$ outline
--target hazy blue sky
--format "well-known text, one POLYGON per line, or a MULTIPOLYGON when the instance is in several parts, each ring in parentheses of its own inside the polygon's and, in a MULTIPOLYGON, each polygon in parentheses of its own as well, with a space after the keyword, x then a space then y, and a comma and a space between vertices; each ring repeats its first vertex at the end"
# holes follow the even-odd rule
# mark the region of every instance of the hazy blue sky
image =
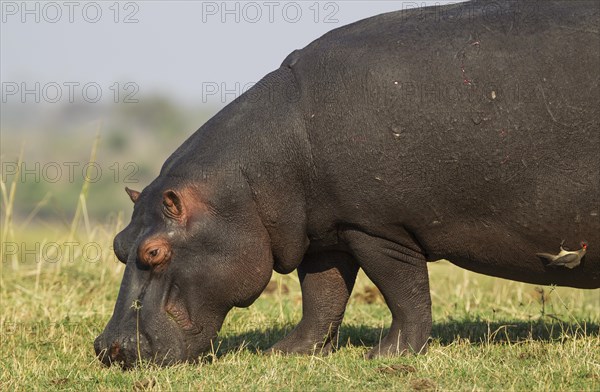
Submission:
MULTIPOLYGON (((3 84, 3 102, 14 103, 22 100, 21 91, 23 87, 35 90, 38 81, 40 92, 26 95, 25 100, 31 104, 37 98, 42 102, 56 101, 67 104, 70 94, 76 102, 83 103, 83 87, 87 85, 86 98, 94 100, 98 90, 102 93, 102 100, 114 100, 115 90, 119 91, 118 100, 122 101, 127 93, 135 93, 136 99, 153 92, 165 93, 175 99, 192 103, 207 101, 221 106, 221 88, 240 90, 248 83, 255 82, 278 66, 288 53, 307 44, 329 30, 380 13, 423 5, 445 4, 450 1, 296 1, 216 2, 206 1, 166 1, 28 2, 24 8, 22 1, 3 1, 1 35, 1 77, 3 84)), ((225 95, 225 101, 232 101, 236 93, 225 95)))

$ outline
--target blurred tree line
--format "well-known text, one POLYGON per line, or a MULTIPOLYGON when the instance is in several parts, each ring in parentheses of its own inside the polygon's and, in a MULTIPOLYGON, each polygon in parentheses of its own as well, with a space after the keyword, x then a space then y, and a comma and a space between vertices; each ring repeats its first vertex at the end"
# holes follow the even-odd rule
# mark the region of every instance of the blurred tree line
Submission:
POLYGON ((2 122, 0 156, 2 163, 2 179, 8 187, 16 179, 16 200, 13 212, 15 224, 27 218, 35 209, 35 218, 47 222, 61 221, 70 222, 80 191, 87 174, 90 181, 87 207, 90 220, 101 221, 118 211, 125 211, 127 220, 131 210, 131 203, 123 191, 124 186, 141 190, 156 177, 164 160, 190 135, 216 112, 217 108, 204 105, 186 106, 175 103, 164 96, 157 95, 141 99, 136 103, 104 104, 66 104, 62 106, 23 104, 3 107, 3 112, 8 114, 2 122), (94 163, 90 164, 90 153, 98 132, 100 136, 94 163), (21 149, 23 162, 18 165, 21 149))

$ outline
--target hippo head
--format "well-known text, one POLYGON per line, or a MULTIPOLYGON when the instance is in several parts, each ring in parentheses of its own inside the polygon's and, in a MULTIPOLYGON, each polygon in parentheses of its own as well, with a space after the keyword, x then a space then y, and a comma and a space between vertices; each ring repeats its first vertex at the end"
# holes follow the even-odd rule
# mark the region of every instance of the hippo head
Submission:
POLYGON ((141 192, 125 189, 135 206, 130 224, 114 238, 114 249, 118 258, 126 267, 112 318, 94 344, 96 354, 104 364, 118 363, 125 368, 133 366, 140 360, 152 361, 160 365, 197 360, 201 354, 211 350, 211 344, 231 307, 248 307, 260 294, 270 279, 273 267, 269 237, 247 187, 227 187, 227 195, 214 192, 215 187, 188 183, 181 183, 181 179, 160 177, 141 192))

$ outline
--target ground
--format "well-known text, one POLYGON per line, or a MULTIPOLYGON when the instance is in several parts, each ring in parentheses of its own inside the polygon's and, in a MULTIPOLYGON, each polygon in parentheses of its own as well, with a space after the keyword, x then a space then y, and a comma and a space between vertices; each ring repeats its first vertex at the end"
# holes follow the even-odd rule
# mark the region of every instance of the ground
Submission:
MULTIPOLYGON (((137 370, 123 372, 117 367, 105 368, 95 359, 92 342, 111 316, 124 267, 113 258, 104 258, 96 262, 75 259, 68 263, 33 262, 15 265, 4 259, 2 275, 0 333, 2 345, 0 390, 256 390, 600 390, 600 307, 598 291, 535 286, 488 277, 464 271, 444 261, 430 265, 434 324, 429 352, 425 355, 365 361, 363 354, 383 336, 391 319, 379 293, 364 275, 359 276, 342 328, 337 351, 330 355, 297 356, 263 355, 263 351, 289 331, 302 315, 299 286, 296 275, 275 275, 264 294, 249 309, 236 309, 230 313, 213 351, 200 363, 162 369, 144 364, 137 370)), ((110 230, 96 230, 91 234, 98 243, 108 245, 110 230)))

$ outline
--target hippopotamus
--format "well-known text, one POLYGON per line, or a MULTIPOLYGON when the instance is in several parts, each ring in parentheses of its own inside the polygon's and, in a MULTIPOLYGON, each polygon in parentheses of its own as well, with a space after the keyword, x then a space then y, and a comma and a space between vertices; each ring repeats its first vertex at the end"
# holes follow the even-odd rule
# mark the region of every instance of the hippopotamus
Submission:
POLYGON ((326 351, 334 344, 358 270, 362 269, 381 292, 391 313, 391 327, 367 357, 425 352, 432 324, 428 263, 443 259, 474 272, 528 283, 589 289, 600 288, 600 40, 600 2, 550 1, 502 2, 475 2, 386 13, 335 29, 284 59, 281 65, 207 121, 166 160, 157 178, 141 191, 126 190, 134 205, 131 221, 114 239, 114 252, 126 266, 112 317, 94 344, 96 353, 105 364, 118 363, 128 368, 143 359, 163 365, 196 360, 209 350, 229 310, 251 305, 266 287, 274 271, 285 275, 297 270, 302 292, 302 318, 297 327, 269 350, 284 353, 312 353, 316 346, 326 351))

